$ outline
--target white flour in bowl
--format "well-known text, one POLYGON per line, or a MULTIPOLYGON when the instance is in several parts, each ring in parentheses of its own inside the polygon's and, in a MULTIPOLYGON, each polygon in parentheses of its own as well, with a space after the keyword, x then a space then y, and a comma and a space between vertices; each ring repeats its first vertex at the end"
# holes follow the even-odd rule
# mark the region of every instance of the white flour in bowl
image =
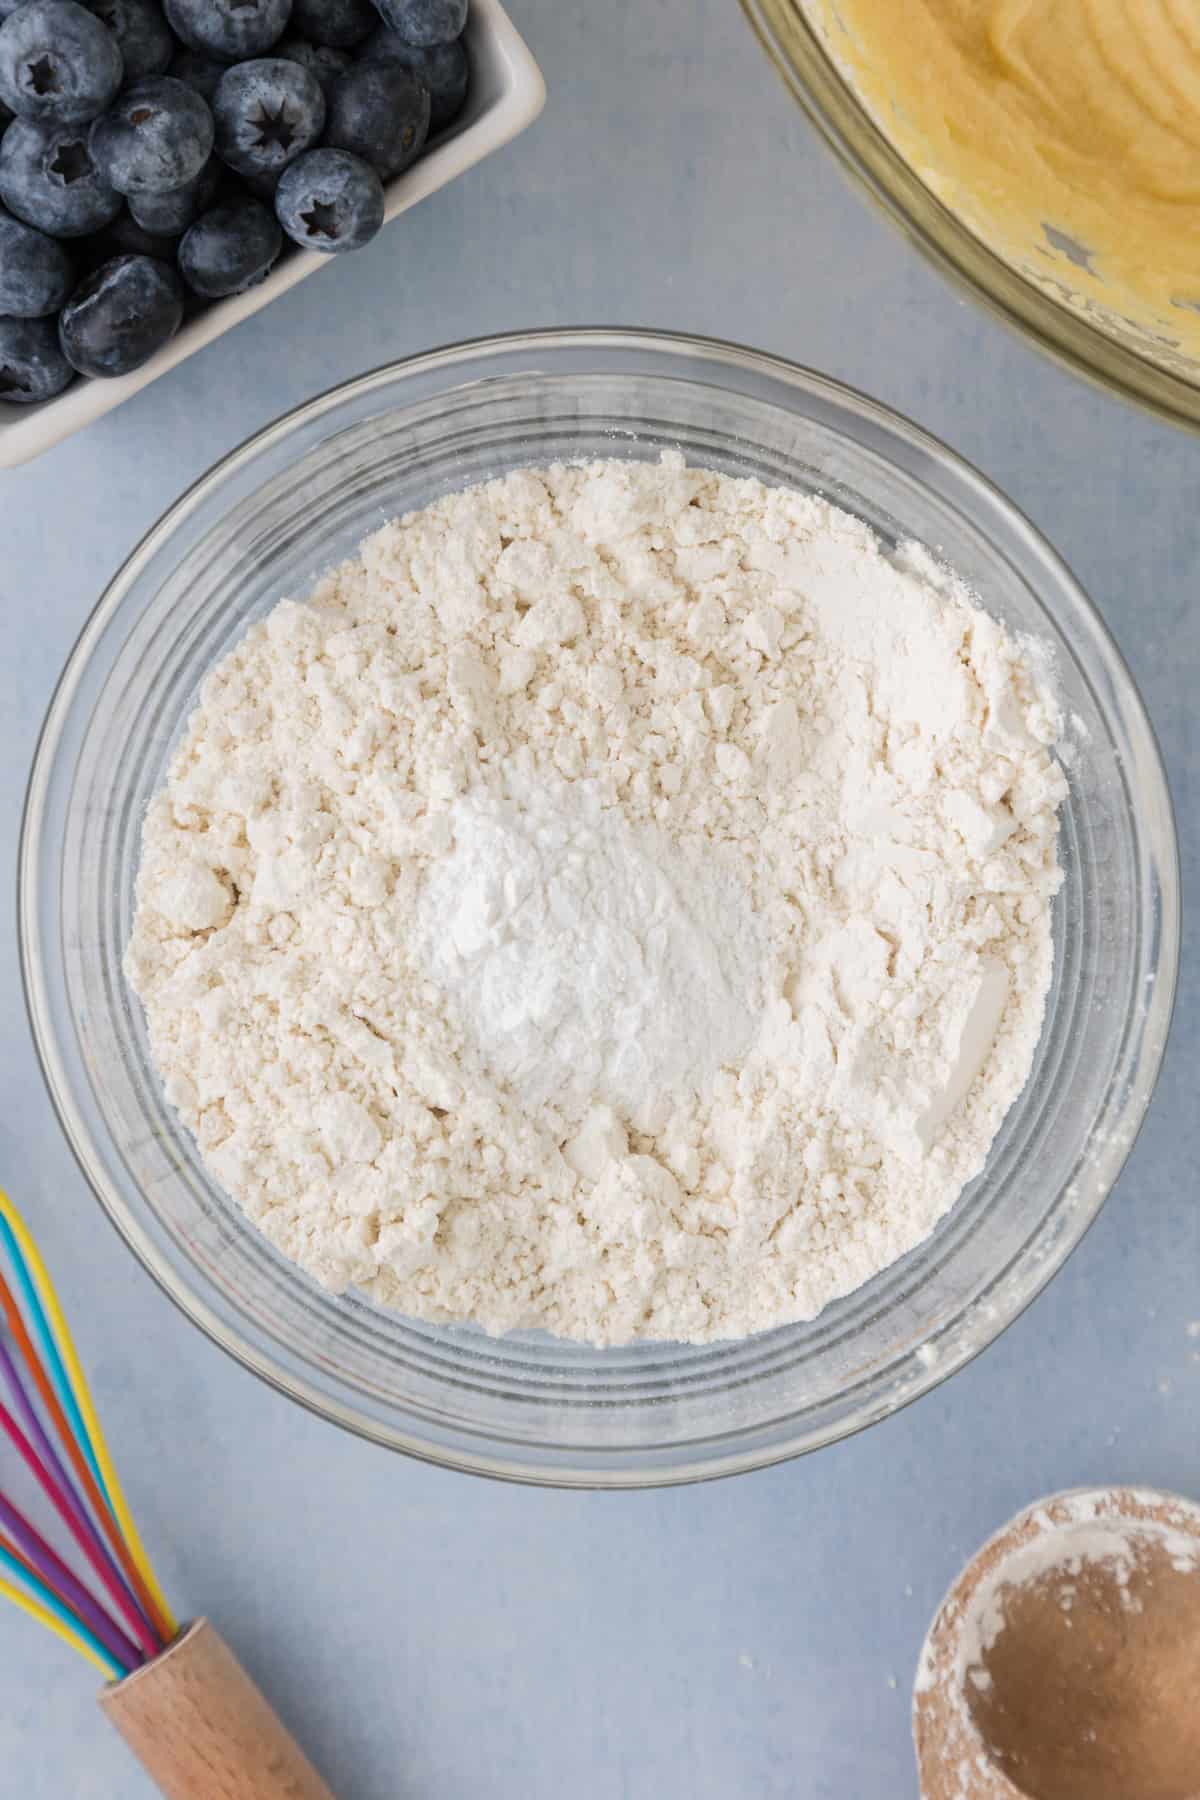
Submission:
POLYGON ((919 1243, 975 1175, 1031 1067, 1051 972, 1060 717, 1035 649, 1011 637, 918 548, 889 556, 865 526, 816 498, 687 468, 673 455, 656 465, 608 462, 515 473, 384 527, 302 604, 284 601, 213 671, 147 820, 128 968, 168 1093, 214 1174, 279 1248, 333 1289, 356 1283, 378 1301, 431 1320, 472 1319, 493 1332, 532 1326, 600 1344, 646 1337, 709 1341, 808 1317, 919 1243))

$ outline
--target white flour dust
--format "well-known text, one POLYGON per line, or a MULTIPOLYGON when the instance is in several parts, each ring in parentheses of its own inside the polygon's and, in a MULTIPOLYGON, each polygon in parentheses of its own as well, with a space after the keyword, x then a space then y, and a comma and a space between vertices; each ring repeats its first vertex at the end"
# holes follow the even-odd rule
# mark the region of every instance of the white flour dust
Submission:
POLYGON ((646 1337, 711 1341, 810 1316, 921 1241, 975 1174, 1031 1067, 1051 972, 1060 717, 1035 649, 1014 639, 919 549, 890 557, 862 524, 815 498, 691 469, 672 456, 658 464, 602 463, 518 472, 387 526, 301 604, 284 601, 212 673, 146 824, 128 976, 141 997, 165 1088, 217 1177, 277 1246, 334 1289, 355 1283, 381 1302, 431 1320, 472 1319, 492 1331, 535 1326, 601 1344, 646 1337))

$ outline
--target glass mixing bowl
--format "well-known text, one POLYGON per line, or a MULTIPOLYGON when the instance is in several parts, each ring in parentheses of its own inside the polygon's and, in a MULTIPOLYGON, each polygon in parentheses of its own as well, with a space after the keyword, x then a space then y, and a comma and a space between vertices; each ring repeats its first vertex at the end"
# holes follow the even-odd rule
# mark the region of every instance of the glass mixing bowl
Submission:
POLYGON ((622 330, 514 335, 425 355, 353 381, 283 417, 218 464, 171 508, 114 579, 78 640, 50 709, 31 775, 20 857, 20 934, 30 1016, 50 1091, 76 1156, 113 1222, 164 1289, 221 1345, 293 1398, 374 1439, 445 1465, 544 1483, 614 1486, 671 1482, 747 1469, 813 1448, 884 1417, 978 1353, 1035 1296, 1084 1233, 1121 1168, 1149 1099, 1166 1040, 1177 963, 1178 876, 1171 806, 1154 738, 1128 672, 1094 609, 1049 546, 995 489, 934 439, 872 401, 802 368, 729 345, 622 330), (573 457, 656 458, 666 446, 719 470, 819 492, 867 521, 887 542, 916 537, 961 571, 996 616, 1052 645, 1065 700, 1087 745, 1072 766, 1060 840, 1067 875, 1056 910, 1057 958, 1048 1018, 1033 1072, 980 1177, 924 1246, 816 1319, 732 1344, 594 1350, 527 1332, 497 1342, 470 1328, 432 1327, 320 1289, 274 1251, 212 1180, 159 1089, 139 1008, 122 977, 142 819, 207 670, 282 594, 297 596, 384 519, 517 466, 573 457))
POLYGON ((989 228, 987 196, 973 193, 968 200, 977 215, 969 221, 944 201, 888 134, 887 100, 873 107, 856 88, 850 39, 839 15, 837 0, 741 0, 743 9, 795 98, 848 172, 938 269, 1068 367, 1178 423, 1200 426, 1200 333, 1191 303, 1172 317, 1149 313, 1136 317, 1112 302, 1100 273, 1090 268, 1087 253, 1047 219, 1040 239, 1014 246, 1003 231, 989 228))

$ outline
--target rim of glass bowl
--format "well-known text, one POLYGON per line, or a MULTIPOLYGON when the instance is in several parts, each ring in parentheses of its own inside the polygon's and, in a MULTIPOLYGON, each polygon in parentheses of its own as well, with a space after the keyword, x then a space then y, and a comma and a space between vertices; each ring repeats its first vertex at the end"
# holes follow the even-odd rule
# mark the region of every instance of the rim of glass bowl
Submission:
POLYGON ((1200 425, 1200 386, 1143 357, 1045 294, 993 251, 943 204, 895 149, 836 66, 804 12, 802 0, 741 0, 742 9, 791 93, 852 180, 945 278, 1072 372, 1173 423, 1194 429, 1200 425))
POLYGON ((1149 1102, 1165 1048, 1176 982, 1179 940, 1178 854, 1167 784, 1152 727, 1119 652, 1094 607, 1048 543, 1000 491, 947 447, 900 415, 836 381, 775 357, 723 342, 649 330, 586 328, 520 332, 466 342, 387 365, 298 406, 221 459, 163 514, 109 583, 77 640, 53 695, 34 757, 23 816, 18 869, 18 921, 22 976, 34 1040, 50 1095, 73 1154, 111 1222, 166 1294, 226 1352, 290 1398, 367 1438, 445 1466, 544 1485, 626 1487, 674 1484, 765 1466, 851 1434, 930 1390, 988 1345, 1036 1297, 1080 1240, 1121 1170, 1149 1102), (372 1409, 362 1391, 347 1399, 347 1384, 269 1333, 218 1292, 196 1261, 166 1253, 167 1239, 145 1194, 111 1180, 81 1102, 87 1079, 73 1035, 66 1048, 55 1024, 54 976, 61 959, 61 916, 43 930, 41 859, 46 816, 58 785, 75 780, 75 762, 62 763, 64 740, 91 720, 74 716, 79 689, 103 638, 141 575, 187 521, 220 499, 220 517, 343 427, 505 375, 580 375, 583 353, 588 374, 682 376, 752 400, 765 400, 813 421, 833 422, 863 450, 906 473, 942 504, 996 529, 1034 591, 1051 594, 1111 691, 1149 818, 1155 857, 1143 848, 1139 860, 1148 989, 1143 1013, 1126 1021, 1110 1087, 1105 1140, 1088 1146, 1087 1203, 1065 1182, 1024 1247, 922 1344, 913 1344, 831 1399, 679 1445, 535 1445, 540 1463, 515 1454, 516 1442, 413 1407, 372 1409))

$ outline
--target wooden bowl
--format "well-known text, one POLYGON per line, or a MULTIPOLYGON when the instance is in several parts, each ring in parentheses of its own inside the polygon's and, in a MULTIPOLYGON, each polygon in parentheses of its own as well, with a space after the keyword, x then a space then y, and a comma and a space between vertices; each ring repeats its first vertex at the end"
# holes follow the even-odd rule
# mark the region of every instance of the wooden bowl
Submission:
POLYGON ((1178 1497, 1140 1489, 1114 1488, 1061 1493, 1029 1507, 984 1546, 958 1577, 933 1622, 922 1653, 914 1690, 914 1731, 923 1800, 1200 1800, 1200 1507, 1178 1497))

